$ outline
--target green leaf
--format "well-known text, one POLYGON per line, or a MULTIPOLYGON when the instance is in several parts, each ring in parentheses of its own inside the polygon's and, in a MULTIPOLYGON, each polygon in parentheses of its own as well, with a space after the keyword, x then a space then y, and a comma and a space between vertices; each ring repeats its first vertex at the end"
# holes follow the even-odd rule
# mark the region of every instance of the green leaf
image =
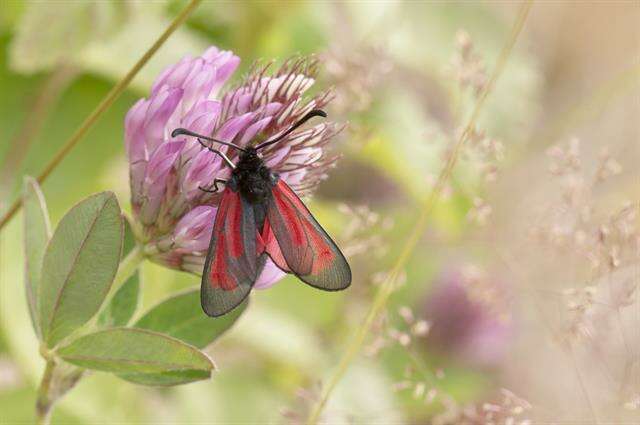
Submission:
POLYGON ((117 270, 122 249, 123 225, 119 207, 114 194, 110 192, 103 192, 85 199, 75 206, 63 217, 47 247, 44 257, 39 298, 39 314, 43 337, 50 348, 85 323, 98 311, 108 292, 117 270))
POLYGON ((75 340, 68 345, 58 349, 56 354, 69 363, 85 368, 123 374, 154 374, 179 371, 197 371, 209 373, 214 369, 213 362, 203 353, 194 347, 169 336, 146 330, 131 328, 113 328, 85 335, 75 340))
POLYGON ((202 310, 200 303, 200 288, 194 288, 170 297, 153 307, 133 325, 137 328, 146 329, 164 333, 179 339, 200 348, 204 348, 214 341, 234 324, 246 308, 248 301, 243 302, 240 306, 224 316, 213 318, 206 315, 202 310))
POLYGON ((211 375, 211 371, 197 370, 185 370, 183 371, 175 371, 153 374, 118 374, 119 377, 129 382, 141 385, 154 386, 172 386, 185 384, 201 380, 208 379, 211 375))
POLYGON ((110 302, 98 316, 97 323, 98 327, 114 327, 127 325, 135 312, 139 304, 140 292, 140 280, 139 271, 136 271, 116 292, 110 302))
POLYGON ((25 288, 30 316, 36 335, 41 336, 40 325, 37 312, 38 306, 38 290, 40 282, 40 276, 45 248, 51 236, 51 226, 44 197, 36 180, 31 177, 25 177, 24 181, 23 202, 24 209, 25 253, 25 288))

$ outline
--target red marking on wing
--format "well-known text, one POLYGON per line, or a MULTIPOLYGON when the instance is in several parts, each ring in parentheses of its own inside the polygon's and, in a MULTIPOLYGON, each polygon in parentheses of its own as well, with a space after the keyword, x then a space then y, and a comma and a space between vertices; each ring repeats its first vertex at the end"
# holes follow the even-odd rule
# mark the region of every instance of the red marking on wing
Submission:
POLYGON ((241 222, 242 206, 240 201, 239 194, 230 190, 225 190, 217 213, 213 231, 216 239, 216 245, 209 273, 209 280, 211 287, 226 290, 233 290, 237 288, 238 284, 237 280, 230 274, 228 264, 229 261, 228 252, 236 259, 243 254, 243 246, 240 232, 241 222))
POLYGON ((262 232, 258 234, 258 255, 266 252, 278 268, 286 272, 291 272, 282 253, 269 222, 268 218, 266 218, 263 227, 262 232))
POLYGON ((305 241, 302 227, 299 218, 297 214, 286 201, 284 197, 285 195, 283 190, 276 190, 273 194, 278 210, 284 217, 285 221, 293 235, 293 243, 298 246, 301 246, 305 241))
POLYGON ((330 266, 335 256, 323 238, 312 225, 309 221, 305 221, 304 225, 311 240, 309 241, 316 255, 311 274, 316 274, 330 266))
MULTIPOLYGON (((234 258, 238 258, 243 254, 244 250, 241 234, 242 216, 242 206, 238 199, 238 201, 231 204, 232 210, 229 214, 231 214, 230 227, 229 229, 226 229, 230 237, 231 247, 230 253, 234 258)), ((235 197, 238 197, 237 193, 235 197)))
MULTIPOLYGON (((210 281, 212 287, 218 287, 224 290, 232 290, 236 288, 237 284, 228 273, 226 265, 227 258, 224 249, 217 249, 215 253, 215 257, 212 264, 210 272, 210 281)), ((225 239, 224 234, 220 234, 218 242, 221 246, 225 247, 225 239)))

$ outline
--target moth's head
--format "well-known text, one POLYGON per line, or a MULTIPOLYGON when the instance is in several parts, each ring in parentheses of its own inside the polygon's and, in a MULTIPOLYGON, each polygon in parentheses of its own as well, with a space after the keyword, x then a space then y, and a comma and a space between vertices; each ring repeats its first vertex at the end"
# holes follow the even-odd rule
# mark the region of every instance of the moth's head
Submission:
POLYGON ((256 171, 260 169, 263 165, 263 161, 259 155, 255 147, 251 146, 252 147, 246 147, 245 150, 241 152, 239 156, 239 160, 237 164, 237 168, 238 172, 251 171, 256 171))
POLYGON ((256 148, 253 146, 249 146, 244 148, 244 151, 240 153, 240 157, 246 159, 260 158, 259 157, 258 152, 256 148))

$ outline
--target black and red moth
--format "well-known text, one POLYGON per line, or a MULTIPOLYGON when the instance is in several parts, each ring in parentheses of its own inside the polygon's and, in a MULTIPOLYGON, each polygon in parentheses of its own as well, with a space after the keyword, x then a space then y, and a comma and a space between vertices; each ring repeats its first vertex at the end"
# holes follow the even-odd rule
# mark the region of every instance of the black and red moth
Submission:
POLYGON ((223 183, 225 187, 219 204, 202 276, 201 291, 201 306, 208 316, 222 316, 238 306, 249 294, 265 263, 267 255, 282 271, 296 275, 299 279, 313 287, 328 291, 344 290, 351 284, 351 270, 343 254, 290 187, 265 165, 259 154, 260 150, 281 140, 298 127, 314 116, 327 117, 322 110, 313 110, 278 137, 254 146, 242 147, 197 134, 182 128, 174 130, 171 136, 186 135, 196 137, 203 146, 221 157, 232 170, 229 180, 215 179, 211 188, 200 188, 209 192, 218 192, 218 183, 223 183), (203 140, 227 145, 240 151, 238 163, 234 164, 220 151, 204 143, 203 140))

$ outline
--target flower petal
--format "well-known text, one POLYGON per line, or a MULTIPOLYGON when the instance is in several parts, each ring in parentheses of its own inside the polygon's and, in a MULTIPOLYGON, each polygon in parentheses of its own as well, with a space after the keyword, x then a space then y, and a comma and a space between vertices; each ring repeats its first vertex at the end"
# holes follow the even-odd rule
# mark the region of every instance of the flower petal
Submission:
POLYGON ((181 248, 196 252, 199 251, 206 251, 209 245, 216 214, 218 208, 208 206, 199 206, 193 209, 183 216, 176 226, 174 232, 174 242, 181 248))
POLYGON ((152 96, 157 94, 160 90, 168 88, 178 88, 182 86, 182 84, 190 73, 194 65, 193 58, 186 56, 178 63, 165 69, 153 84, 151 91, 152 96))
POLYGON ((143 196, 143 202, 141 210, 141 221, 145 224, 153 223, 157 218, 163 196, 167 189, 166 183, 170 172, 184 145, 182 140, 177 142, 169 142, 162 145, 153 153, 147 165, 142 190, 143 196))
POLYGON ((149 104, 148 100, 140 99, 128 112, 125 118, 125 144, 130 162, 135 162, 146 158, 146 149, 145 138, 142 130, 149 104))
POLYGON ((167 123, 170 117, 173 113, 181 99, 183 95, 183 90, 179 88, 165 88, 159 92, 156 96, 152 97, 146 113, 146 118, 144 124, 144 135, 148 153, 152 153, 165 141, 165 137, 169 131, 167 128, 167 123))
POLYGON ((181 187, 186 197, 190 201, 204 193, 198 188, 201 186, 205 187, 211 185, 222 166, 222 159, 213 153, 203 149, 194 156, 187 166, 189 166, 183 178, 181 187))
POLYGON ((246 145, 259 133, 270 123, 272 119, 271 117, 267 117, 260 120, 255 123, 250 125, 243 133, 242 137, 239 142, 239 145, 242 146, 246 145))
POLYGON ((276 266, 271 259, 268 258, 261 273, 253 287, 255 289, 266 289, 271 287, 279 281, 285 276, 285 273, 276 266))
POLYGON ((216 132, 214 137, 220 140, 228 142, 232 142, 239 132, 243 131, 249 124, 254 118, 255 114, 251 112, 235 117, 234 117, 226 121, 218 131, 216 132))
POLYGON ((184 91, 184 95, 182 101, 182 111, 188 113, 196 102, 201 99, 207 99, 216 81, 216 68, 208 64, 204 64, 199 70, 187 79, 183 85, 184 91))

